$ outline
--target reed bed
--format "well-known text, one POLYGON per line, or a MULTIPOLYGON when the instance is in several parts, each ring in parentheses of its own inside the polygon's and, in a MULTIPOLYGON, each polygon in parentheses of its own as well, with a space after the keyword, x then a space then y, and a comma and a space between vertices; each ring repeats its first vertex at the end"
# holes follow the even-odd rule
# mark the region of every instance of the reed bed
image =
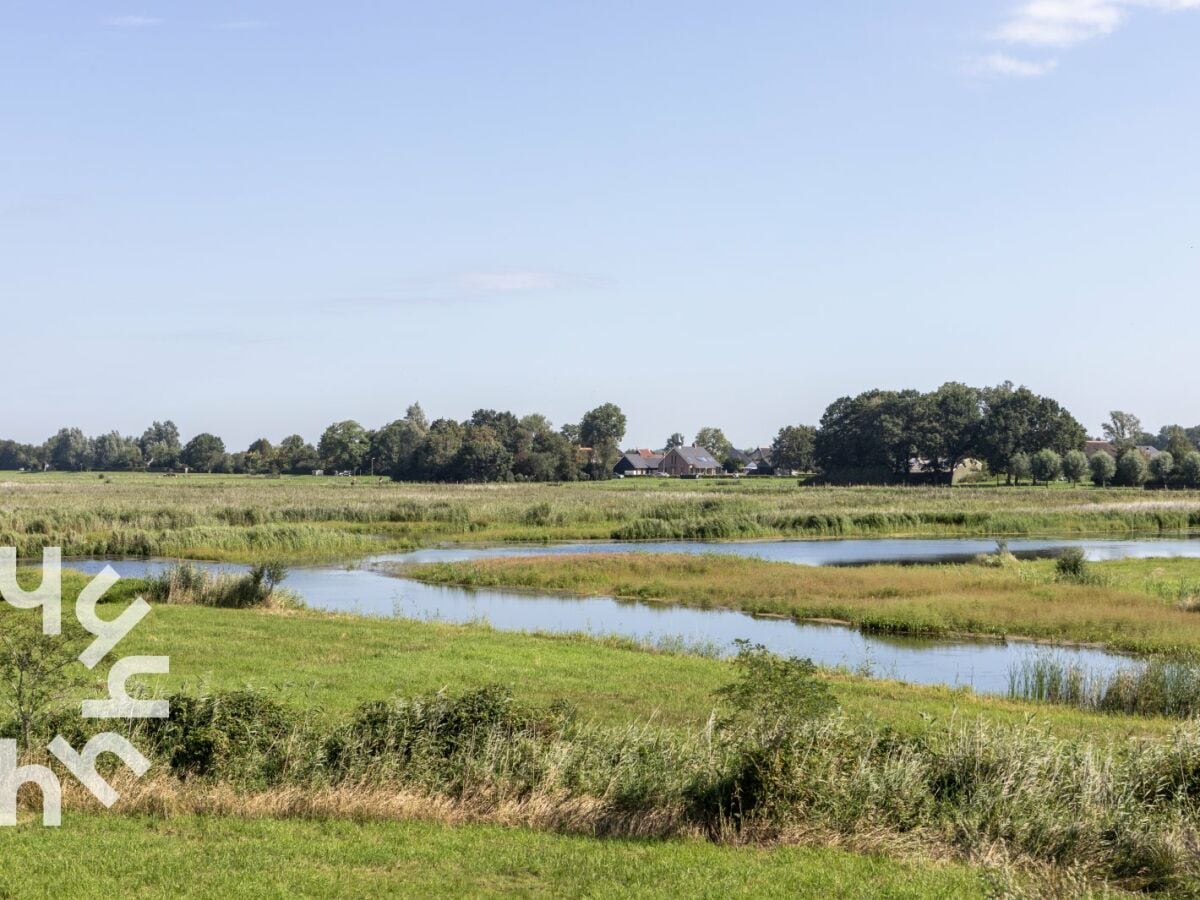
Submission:
POLYGON ((16 546, 27 557, 45 546, 61 546, 68 555, 172 555, 246 560, 269 554, 295 559, 332 558, 416 546, 438 541, 604 539, 730 539, 760 537, 828 537, 902 535, 1165 534, 1200 530, 1200 492, 1175 492, 1167 502, 1152 492, 1095 488, 915 487, 801 487, 791 479, 676 481, 656 479, 560 484, 427 485, 367 479, 190 475, 172 478, 140 474, 115 474, 102 480, 85 474, 14 474, 0 475, 0 545, 16 546))
POLYGON ((1084 710, 1129 715, 1193 718, 1200 714, 1200 665, 1161 659, 1152 659, 1140 665, 1132 664, 1104 673, 1050 654, 1022 661, 1010 673, 1009 697, 1013 699, 1068 705, 1084 710))

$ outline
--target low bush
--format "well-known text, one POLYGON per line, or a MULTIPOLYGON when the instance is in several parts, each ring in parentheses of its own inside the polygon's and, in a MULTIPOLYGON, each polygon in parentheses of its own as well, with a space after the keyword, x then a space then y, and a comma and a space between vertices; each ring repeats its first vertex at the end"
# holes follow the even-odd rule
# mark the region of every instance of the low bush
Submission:
POLYGON ((1082 582, 1087 579, 1088 573, 1086 555, 1080 547, 1068 547, 1061 552, 1055 561, 1055 569, 1057 577, 1063 580, 1082 582))
POLYGON ((279 588, 288 571, 281 562, 272 561, 255 564, 245 573, 230 573, 216 572, 187 561, 182 561, 149 578, 147 592, 148 599, 175 604, 182 603, 227 608, 276 607, 294 607, 301 604, 296 595, 279 588))

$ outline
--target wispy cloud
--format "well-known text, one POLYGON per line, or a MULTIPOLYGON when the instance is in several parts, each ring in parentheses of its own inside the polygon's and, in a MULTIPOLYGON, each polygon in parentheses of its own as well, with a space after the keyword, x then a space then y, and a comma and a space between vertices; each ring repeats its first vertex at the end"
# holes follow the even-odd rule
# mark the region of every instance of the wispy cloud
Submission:
POLYGON ((1054 70, 1059 63, 1054 59, 1038 61, 1019 58, 1003 53, 994 53, 978 58, 972 67, 972 71, 977 74, 1027 78, 1033 78, 1043 76, 1054 70))
POLYGON ((380 308, 414 305, 440 305, 538 297, 601 289, 611 284, 610 279, 546 270, 524 269, 465 271, 444 276, 406 280, 393 288, 378 294, 337 298, 326 305, 332 308, 361 307, 380 308))
MULTIPOLYGON (((1200 8, 1200 0, 1027 0, 1013 8, 1009 15, 989 36, 994 41, 1012 47, 1020 47, 1044 52, 1051 48, 1061 50, 1111 34, 1117 30, 1139 9, 1171 12, 1200 8)), ((972 71, 997 75, 1028 78, 1047 74, 1057 68, 1057 59, 1030 60, 1003 53, 994 53, 977 59, 972 71)))
POLYGON ((1126 14, 1121 0, 1033 0, 1017 8, 994 34, 995 39, 1010 44, 1041 46, 1066 47, 1097 37, 1109 34, 1117 28, 1126 14))
POLYGON ((153 26, 161 24, 163 20, 159 18, 140 15, 123 15, 110 17, 103 20, 104 24, 114 27, 127 28, 139 28, 153 26))

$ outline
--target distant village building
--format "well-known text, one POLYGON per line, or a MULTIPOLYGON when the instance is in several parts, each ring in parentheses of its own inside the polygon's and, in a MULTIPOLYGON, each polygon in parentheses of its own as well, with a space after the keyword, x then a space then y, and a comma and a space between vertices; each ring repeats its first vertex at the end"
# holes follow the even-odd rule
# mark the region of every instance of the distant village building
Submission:
POLYGON ((659 471, 675 477, 690 477, 713 476, 723 474, 723 466, 709 451, 700 447, 690 446, 675 448, 669 451, 659 464, 659 471))
POLYGON ((625 476, 640 476, 653 475, 657 473, 665 456, 646 450, 629 451, 624 453, 614 468, 614 474, 625 476))
MULTIPOLYGON (((613 474, 622 477, 632 477, 658 475, 688 478, 726 475, 725 460, 718 460, 714 454, 702 447, 687 446, 670 449, 663 453, 646 448, 631 449, 624 452, 613 468, 613 474)), ((794 475, 791 469, 775 469, 771 462, 771 447, 760 447, 747 451, 732 449, 729 454, 728 461, 741 464, 743 474, 773 475, 794 475)))
POLYGON ((791 469, 776 469, 772 461, 772 452, 770 447, 759 447, 745 453, 748 461, 744 470, 746 475, 789 475, 793 474, 791 469))
MULTIPOLYGON (((924 457, 912 457, 909 461, 908 483, 929 483, 940 484, 944 483, 945 473, 941 466, 924 457)), ((955 463, 950 479, 950 483, 957 483, 961 480, 968 479, 976 479, 983 476, 985 472, 985 465, 983 461, 970 456, 955 463)))
POLYGON ((729 452, 726 458, 734 463, 740 463, 743 468, 749 466, 753 460, 751 454, 733 447, 729 452))

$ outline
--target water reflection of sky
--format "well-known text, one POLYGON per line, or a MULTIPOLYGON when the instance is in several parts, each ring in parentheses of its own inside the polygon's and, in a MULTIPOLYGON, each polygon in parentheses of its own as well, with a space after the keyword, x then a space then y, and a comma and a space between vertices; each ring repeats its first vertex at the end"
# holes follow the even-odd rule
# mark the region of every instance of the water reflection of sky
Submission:
MULTIPOLYGON (((543 545, 432 548, 410 552, 372 557, 373 561, 426 562, 467 560, 500 556, 571 555, 590 553, 643 553, 726 554, 813 566, 901 562, 948 562, 968 560, 980 554, 996 552, 997 539, 979 538, 883 538, 877 539, 748 541, 742 542, 666 541, 640 542, 570 543, 543 545)), ((1200 557, 1200 536, 1192 538, 1149 538, 1125 540, 1093 539, 1048 539, 1016 538, 1006 541, 1009 551, 1020 556, 1050 556, 1068 547, 1081 547, 1089 559, 1097 561, 1127 558, 1170 557, 1200 557)))

